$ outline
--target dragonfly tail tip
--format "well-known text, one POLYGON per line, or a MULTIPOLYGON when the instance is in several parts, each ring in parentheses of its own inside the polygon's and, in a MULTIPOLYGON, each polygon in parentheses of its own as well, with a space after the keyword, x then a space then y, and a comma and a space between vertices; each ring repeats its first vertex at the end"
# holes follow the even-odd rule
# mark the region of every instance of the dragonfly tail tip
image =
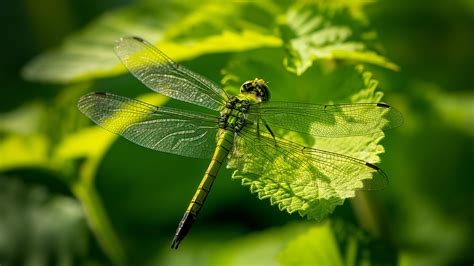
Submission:
POLYGON ((180 242, 182 241, 189 231, 196 218, 195 215, 187 211, 184 215, 179 225, 175 235, 172 242, 171 248, 174 249, 178 249, 180 242))
POLYGON ((180 241, 178 239, 176 235, 173 239, 171 246, 172 249, 178 249, 180 241))

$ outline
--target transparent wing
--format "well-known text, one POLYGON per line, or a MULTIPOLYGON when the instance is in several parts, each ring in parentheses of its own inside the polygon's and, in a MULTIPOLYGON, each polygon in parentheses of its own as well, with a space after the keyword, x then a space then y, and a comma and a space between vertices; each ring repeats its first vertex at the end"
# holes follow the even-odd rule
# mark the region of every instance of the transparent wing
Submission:
POLYGON ((120 135, 137 144, 155 150, 196 158, 210 158, 214 150, 216 144, 215 139, 217 131, 217 117, 209 115, 188 112, 171 108, 159 107, 136 100, 107 93, 100 93, 96 92, 81 97, 78 103, 79 110, 100 126, 116 134, 120 135))
POLYGON ((323 137, 343 137, 363 135, 375 133, 381 130, 386 130, 400 126, 403 122, 403 118, 400 112, 394 108, 384 103, 367 103, 353 104, 321 105, 286 102, 270 102, 252 105, 249 110, 249 119, 256 121, 266 122, 270 128, 280 128, 297 132, 323 137))
POLYGON ((205 107, 214 110, 221 110, 227 101, 228 97, 225 91, 211 81, 200 75, 189 70, 173 61, 157 48, 139 37, 123 37, 116 42, 115 51, 117 55, 133 75, 148 87, 161 94, 172 98, 205 107))
POLYGON ((388 183, 387 177, 381 169, 374 165, 367 162, 339 154, 317 149, 308 148, 284 139, 273 139, 267 132, 258 134, 256 128, 248 127, 238 133, 232 152, 229 156, 228 167, 237 169, 245 173, 253 174, 261 181, 265 179, 265 183, 271 186, 277 186, 292 194, 298 195, 297 191, 306 191, 310 194, 312 199, 331 198, 346 198, 351 196, 356 189, 371 190, 384 188, 388 183))

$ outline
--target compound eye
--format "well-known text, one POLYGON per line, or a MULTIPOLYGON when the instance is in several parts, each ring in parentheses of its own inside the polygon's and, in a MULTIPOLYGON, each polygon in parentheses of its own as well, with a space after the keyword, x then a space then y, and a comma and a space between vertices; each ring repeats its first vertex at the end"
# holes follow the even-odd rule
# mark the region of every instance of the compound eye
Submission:
POLYGON ((254 88, 253 81, 245 81, 247 82, 243 83, 240 89, 241 92, 249 92, 254 90, 254 88))
POLYGON ((263 102, 269 101, 270 95, 268 87, 263 79, 256 79, 254 80, 249 80, 242 84, 241 89, 240 88, 241 93, 251 93, 257 96, 261 99, 262 103, 263 102))
POLYGON ((258 82, 256 85, 257 86, 256 95, 260 97, 261 97, 263 103, 269 100, 270 98, 270 94, 268 86, 266 84, 258 82))

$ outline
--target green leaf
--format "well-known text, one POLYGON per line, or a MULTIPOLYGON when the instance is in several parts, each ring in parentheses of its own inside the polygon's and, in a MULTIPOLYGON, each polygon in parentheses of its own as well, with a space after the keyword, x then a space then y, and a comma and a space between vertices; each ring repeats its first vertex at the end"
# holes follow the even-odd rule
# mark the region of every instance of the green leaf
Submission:
POLYGON ((75 103, 78 96, 90 88, 90 84, 79 84, 74 86, 71 86, 64 90, 54 99, 44 104, 32 103, 26 104, 8 113, 0 115, 0 122, 2 122, 0 129, 3 133, 0 137, 0 149, 2 156, 0 163, 0 170, 10 170, 18 168, 41 168, 56 171, 61 178, 70 177, 73 172, 71 167, 73 163, 70 160, 58 157, 56 153, 59 143, 67 136, 73 132, 77 131, 78 124, 77 119, 80 114, 75 108, 71 108, 75 103), (2 155, 6 155, 4 160, 2 155))
POLYGON ((17 168, 28 167, 49 168, 50 164, 48 150, 50 143, 48 139, 44 136, 39 134, 24 136, 13 134, 9 134, 1 137, 0 146, 0 171, 5 171, 17 168))
POLYGON ((397 254, 381 241, 371 238, 363 231, 353 225, 339 220, 333 222, 326 222, 318 224, 303 221, 266 229, 262 231, 242 235, 238 228, 220 227, 216 227, 189 235, 186 244, 180 247, 180 256, 176 256, 175 252, 170 250, 168 245, 164 246, 149 265, 218 265, 222 266, 231 265, 314 265, 395 265, 397 260, 397 254))
POLYGON ((438 117, 437 119, 442 120, 446 125, 463 131, 471 136, 474 136, 474 93, 471 91, 452 93, 443 92, 437 85, 421 82, 416 82, 414 89, 421 101, 426 101, 426 104, 430 106, 438 117))
POLYGON ((241 238, 232 241, 217 252, 210 262, 209 265, 249 265, 253 264, 262 265, 278 265, 275 260, 275 256, 283 249, 288 241, 296 235, 304 232, 308 225, 304 223, 297 223, 278 228, 272 228, 259 233, 251 234, 241 238))
MULTIPOLYGON (((0 116, 0 121, 5 121, 0 128, 4 133, 0 138, 0 172, 22 168, 42 168, 51 171, 67 184, 81 204, 88 219, 90 226, 104 251, 115 264, 123 264, 125 259, 124 251, 112 227, 93 182, 100 163, 117 136, 97 126, 78 129, 78 120, 87 120, 76 108, 77 99, 89 89, 91 84, 80 84, 66 88, 60 93, 57 98, 50 102, 48 107, 36 104, 30 104, 9 113, 0 116)), ((161 105, 169 99, 155 93, 151 93, 138 98, 152 104, 161 105)))
POLYGON ((39 133, 41 125, 41 118, 44 117, 46 110, 45 106, 37 103, 32 103, 21 106, 10 112, 0 114, 0 143, 0 171, 23 167, 42 167, 47 168, 50 164, 48 151, 51 141, 44 135, 39 133))
POLYGON ((322 224, 313 226, 309 231, 295 238, 289 242, 287 248, 278 254, 277 259, 282 266, 297 265, 395 265, 397 261, 397 253, 382 241, 369 237, 365 232, 351 224, 338 220, 331 222, 326 222, 322 224))
POLYGON ((270 228, 263 231, 242 235, 238 233, 239 229, 233 228, 224 228, 215 228, 208 232, 201 232, 201 234, 191 234, 186 240, 186 244, 179 248, 180 256, 176 256, 176 253, 170 250, 168 245, 164 247, 158 258, 155 259, 151 265, 217 265, 221 266, 234 265, 246 265, 273 266, 280 265, 276 259, 277 254, 285 248, 288 242, 297 236, 306 232, 310 228, 310 224, 306 222, 297 222, 278 227, 270 228), (231 235, 237 233, 238 237, 231 235), (218 230, 225 230, 221 232, 218 230))
MULTIPOLYGON (((73 134, 69 134, 64 137, 55 150, 55 156, 61 160, 72 160, 81 158, 85 158, 85 160, 82 164, 79 174, 81 180, 89 183, 94 179, 98 167, 103 157, 112 144, 118 137, 117 135, 113 134, 98 126, 92 126, 78 131, 73 134)), ((156 93, 149 93, 136 98, 138 99, 154 105, 162 105, 169 99, 156 93)))
MULTIPOLYGON (((82 204, 91 226, 101 246, 112 261, 116 264, 123 264, 125 261, 125 255, 121 244, 118 237, 115 233, 106 213, 99 196, 94 186, 94 180, 99 165, 107 151, 118 136, 96 126, 84 129, 76 133, 66 136, 56 149, 56 157, 66 161, 82 158, 84 159, 78 171, 79 180, 71 184, 71 189, 82 204)), ((138 98, 151 104, 160 105, 169 99, 152 92, 138 98)))
POLYGON ((288 52, 284 62, 288 70, 300 75, 306 71, 316 60, 345 60, 363 63, 370 63, 394 70, 398 70, 400 68, 381 55, 377 42, 377 36, 375 32, 369 28, 367 19, 359 13, 355 13, 354 9, 360 11, 360 6, 365 2, 359 2, 329 3, 322 1, 316 1, 316 3, 308 4, 296 4, 289 8, 285 16, 281 18, 280 25, 280 30, 286 47, 288 52))
POLYGON ((75 261, 83 259, 88 252, 89 237, 86 220, 82 209, 78 202, 65 196, 49 192, 45 187, 37 185, 27 185, 14 176, 0 176, 0 208, 1 212, 0 233, 0 249, 2 253, 2 264, 13 265, 17 264, 30 265, 46 265, 55 262, 62 265, 73 265, 75 261))
POLYGON ((114 41, 123 36, 134 35, 139 36, 155 44, 172 58, 177 61, 190 59, 204 54, 233 51, 240 51, 262 47, 281 46, 281 40, 273 35, 271 30, 275 27, 268 25, 273 22, 277 8, 267 1, 249 2, 242 2, 234 1, 227 3, 225 8, 218 2, 212 1, 189 4, 185 1, 165 1, 161 2, 152 1, 136 4, 104 14, 84 29, 68 37, 58 49, 47 52, 32 60, 23 70, 23 76, 28 80, 63 83, 74 81, 91 79, 116 75, 126 71, 113 52, 114 41))
MULTIPOLYGON (((273 99, 317 103, 331 103, 330 98, 338 98, 337 103, 379 102, 383 94, 376 91, 378 81, 372 79, 372 74, 365 71, 361 65, 355 68, 347 66, 332 70, 331 66, 319 65, 301 77, 297 77, 286 71, 280 65, 276 65, 272 62, 278 59, 278 52, 266 54, 256 58, 252 53, 231 61, 228 68, 223 72, 227 74, 223 80, 226 84, 228 90, 234 90, 237 85, 236 80, 244 80, 255 76, 270 80, 270 88, 273 99), (342 98, 340 90, 347 96, 342 98), (334 93, 334 88, 340 89, 334 93)), ((248 174, 240 171, 235 171, 232 178, 241 180, 242 185, 249 186, 252 193, 256 193, 260 199, 268 198, 272 205, 277 205, 280 210, 284 210, 290 213, 297 212, 302 216, 312 219, 321 220, 333 211, 337 205, 343 204, 344 200, 355 196, 355 190, 362 187, 361 181, 371 177, 366 174, 362 174, 350 182, 343 184, 345 193, 337 193, 333 189, 302 186, 297 183, 297 179, 287 178, 285 183, 281 183, 270 177, 261 176, 248 174), (290 187, 292 193, 288 193, 288 186, 290 187)), ((278 136, 312 147, 350 156, 373 163, 379 162, 379 154, 385 151, 379 143, 385 134, 379 133, 370 135, 344 138, 320 138, 314 139, 309 137, 287 132, 278 132, 278 136)))
POLYGON ((344 265, 343 260, 338 247, 338 244, 329 223, 324 223, 323 225, 315 226, 306 233, 289 242, 287 248, 278 254, 277 259, 283 266, 296 265, 326 265, 331 266, 344 265))

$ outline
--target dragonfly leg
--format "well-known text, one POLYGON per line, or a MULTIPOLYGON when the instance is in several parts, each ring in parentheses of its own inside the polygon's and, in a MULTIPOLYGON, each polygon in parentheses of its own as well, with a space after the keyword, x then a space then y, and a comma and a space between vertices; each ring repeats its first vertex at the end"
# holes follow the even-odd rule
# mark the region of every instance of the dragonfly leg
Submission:
POLYGON ((275 139, 275 135, 274 134, 266 122, 262 117, 261 119, 264 124, 266 128, 273 138, 274 139, 275 139))
POLYGON ((260 120, 257 120, 256 127, 257 138, 260 138, 260 120))
POLYGON ((275 142, 275 147, 277 143, 276 140, 275 136, 274 134, 269 126, 263 118, 260 119, 263 121, 263 122, 266 128, 272 137, 275 142))

